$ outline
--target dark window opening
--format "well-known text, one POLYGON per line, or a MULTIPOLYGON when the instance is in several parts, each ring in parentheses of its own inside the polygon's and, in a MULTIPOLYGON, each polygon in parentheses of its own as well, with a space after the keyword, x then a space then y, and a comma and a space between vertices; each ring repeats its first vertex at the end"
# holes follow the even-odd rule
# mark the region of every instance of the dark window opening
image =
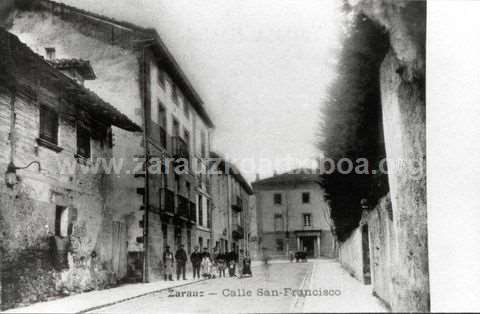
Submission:
POLYGON ((310 203, 310 194, 309 192, 306 192, 302 193, 302 203, 310 203))
POLYGON ((171 97, 172 95, 172 100, 177 106, 179 103, 179 96, 177 87, 174 85, 172 85, 172 92, 171 97))
POLYGON ((207 228, 211 228, 212 226, 212 214, 210 206, 210 200, 207 200, 207 228))
POLYGON ((198 224, 201 226, 203 226, 203 200, 201 195, 199 195, 198 198, 198 205, 199 211, 198 220, 198 224))
POLYGON ((56 58, 56 49, 53 47, 49 47, 45 48, 46 55, 48 60, 55 60, 56 58))
POLYGON ((84 127, 77 125, 77 154, 82 157, 86 158, 90 158, 91 151, 90 146, 90 134, 89 130, 84 127))
POLYGON ((165 89, 166 83, 165 75, 166 75, 164 71, 162 69, 158 69, 158 82, 160 86, 164 89, 165 89))
POLYGON ((274 196, 274 204, 278 205, 282 204, 282 195, 279 193, 275 193, 274 196))
POLYGON ((201 134, 201 156, 202 158, 206 158, 207 157, 206 154, 206 135, 204 131, 202 131, 201 134))
POLYGON ((58 145, 58 114, 54 109, 49 107, 45 105, 40 105, 40 130, 39 137, 44 140, 48 142, 53 144, 58 145))

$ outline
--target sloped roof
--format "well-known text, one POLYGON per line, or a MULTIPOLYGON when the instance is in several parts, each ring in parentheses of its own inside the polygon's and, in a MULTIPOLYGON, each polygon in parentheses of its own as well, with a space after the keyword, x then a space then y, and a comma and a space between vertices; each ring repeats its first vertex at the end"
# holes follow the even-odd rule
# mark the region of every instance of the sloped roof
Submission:
POLYGON ((320 174, 318 169, 298 168, 300 169, 295 169, 288 172, 277 175, 257 181, 253 182, 252 185, 254 188, 258 186, 277 185, 289 185, 303 183, 321 183, 322 181, 320 174))
POLYGON ((146 45, 151 43, 151 47, 157 58, 165 62, 168 71, 172 78, 181 89, 183 94, 186 96, 193 107, 198 113, 209 127, 214 128, 214 124, 204 106, 204 102, 196 91, 191 83, 169 50, 164 43, 157 31, 153 28, 146 28, 127 22, 114 19, 113 18, 98 14, 51 0, 14 0, 18 7, 25 8, 25 1, 29 2, 29 6, 32 7, 36 4, 41 6, 43 3, 44 9, 53 10, 56 6, 61 11, 67 9, 70 11, 92 19, 96 21, 101 21, 114 27, 130 30, 138 35, 138 39, 146 45))
MULTIPOLYGON (((228 167, 228 172, 233 176, 246 191, 249 195, 253 195, 253 191, 250 185, 243 176, 238 168, 234 165, 226 160, 216 152, 211 152, 209 156, 213 159, 220 159, 220 163, 217 163, 220 169, 220 170, 225 172, 228 167)), ((214 161, 215 160, 212 160, 212 166, 214 161)))
POLYGON ((0 82, 1 86, 14 92, 18 88, 24 88, 28 89, 30 85, 34 85, 33 80, 38 80, 43 85, 49 85, 58 87, 62 92, 62 96, 75 104, 79 105, 98 119, 129 131, 141 131, 140 127, 110 104, 106 102, 92 91, 84 87, 52 66, 42 57, 33 52, 30 48, 19 40, 18 37, 0 28, 0 82))
POLYGON ((78 59, 56 59, 46 61, 51 65, 57 69, 62 70, 74 68, 80 73, 85 80, 93 80, 97 78, 92 67, 88 60, 78 59))

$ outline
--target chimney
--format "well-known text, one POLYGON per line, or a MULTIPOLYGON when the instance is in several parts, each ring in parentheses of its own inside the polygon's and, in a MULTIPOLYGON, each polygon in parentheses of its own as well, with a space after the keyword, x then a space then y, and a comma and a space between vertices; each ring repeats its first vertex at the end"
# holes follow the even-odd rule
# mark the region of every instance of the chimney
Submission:
POLYGON ((53 47, 46 47, 45 50, 47 56, 47 60, 49 60, 51 61, 56 59, 56 49, 53 47))
POLYGON ((259 173, 256 173, 256 180, 254 181, 260 181, 260 177, 259 173))
POLYGON ((273 175, 273 176, 277 176, 278 175, 277 170, 274 170, 273 175))

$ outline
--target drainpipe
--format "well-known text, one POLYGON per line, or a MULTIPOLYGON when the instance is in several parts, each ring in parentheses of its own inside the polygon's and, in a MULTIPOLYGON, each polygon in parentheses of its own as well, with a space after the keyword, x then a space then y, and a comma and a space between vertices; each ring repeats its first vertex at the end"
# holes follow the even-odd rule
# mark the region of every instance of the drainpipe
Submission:
POLYGON ((12 91, 10 97, 10 128, 9 132, 10 150, 10 156, 9 160, 11 164, 12 163, 14 162, 15 154, 16 139, 15 128, 16 120, 15 105, 16 99, 15 92, 12 91))

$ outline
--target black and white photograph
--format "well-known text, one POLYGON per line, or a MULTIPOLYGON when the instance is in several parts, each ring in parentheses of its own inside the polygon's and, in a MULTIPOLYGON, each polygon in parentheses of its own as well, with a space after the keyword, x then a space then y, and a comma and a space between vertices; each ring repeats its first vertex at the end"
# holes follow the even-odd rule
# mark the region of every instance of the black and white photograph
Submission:
MULTIPOLYGON (((464 184, 479 174, 476 169, 461 175, 466 161, 454 172, 451 158, 479 136, 480 114, 463 112, 479 106, 480 96, 469 101, 462 91, 446 92, 464 81, 474 89, 480 79, 464 77, 460 73, 475 71, 480 46, 479 31, 480 1, 369 0, 0 0, 0 310, 9 313, 313 313, 478 311, 479 273, 480 213, 473 211, 480 197, 464 184), (456 114, 464 116, 463 129, 450 124, 456 114), (450 97, 459 104, 439 106, 450 97)), ((480 158, 471 146, 469 164, 480 158)))

